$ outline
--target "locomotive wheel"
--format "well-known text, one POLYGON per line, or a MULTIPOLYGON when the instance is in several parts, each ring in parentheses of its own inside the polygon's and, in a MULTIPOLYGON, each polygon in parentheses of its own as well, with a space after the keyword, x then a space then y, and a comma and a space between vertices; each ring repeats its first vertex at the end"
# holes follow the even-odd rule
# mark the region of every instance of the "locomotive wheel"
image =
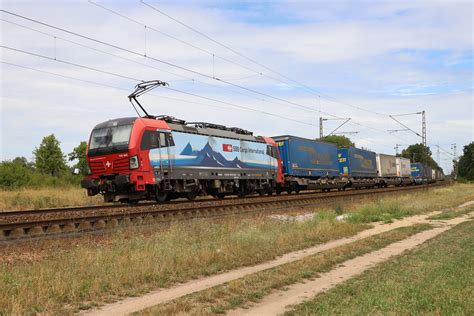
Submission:
POLYGON ((197 196, 198 195, 197 192, 193 191, 189 192, 186 193, 186 198, 190 201, 194 200, 197 196))
POLYGON ((259 190, 258 193, 260 196, 264 196, 265 194, 265 190, 261 189, 263 190, 259 190))
POLYGON ((223 199, 225 198, 225 194, 223 193, 215 193, 217 194, 213 194, 212 196, 217 199, 223 199))
POLYGON ((168 196, 168 192, 157 192, 156 197, 156 201, 161 203, 162 202, 163 202, 167 201, 168 196))
POLYGON ((139 200, 127 200, 127 204, 132 205, 137 205, 139 202, 139 200))

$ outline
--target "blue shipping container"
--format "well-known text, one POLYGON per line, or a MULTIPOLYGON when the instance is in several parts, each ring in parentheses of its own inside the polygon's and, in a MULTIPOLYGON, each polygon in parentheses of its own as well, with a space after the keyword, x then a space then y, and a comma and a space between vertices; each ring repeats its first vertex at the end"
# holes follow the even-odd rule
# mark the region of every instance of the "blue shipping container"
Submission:
POLYGON ((426 166, 421 163, 412 163, 411 166, 411 174, 414 179, 420 181, 431 181, 432 179, 432 168, 426 166))
POLYGON ((283 164, 285 175, 300 177, 308 177, 312 178, 327 177, 339 177, 339 172, 337 154, 337 145, 294 136, 287 135, 283 136, 271 137, 277 142, 283 164))
POLYGON ((422 178, 424 173, 424 169, 422 164, 420 163, 411 163, 411 176, 414 178, 422 178))
POLYGON ((376 153, 374 152, 361 149, 353 147, 349 148, 342 148, 338 150, 339 170, 342 176, 346 176, 356 178, 368 178, 377 176, 376 157, 376 153))

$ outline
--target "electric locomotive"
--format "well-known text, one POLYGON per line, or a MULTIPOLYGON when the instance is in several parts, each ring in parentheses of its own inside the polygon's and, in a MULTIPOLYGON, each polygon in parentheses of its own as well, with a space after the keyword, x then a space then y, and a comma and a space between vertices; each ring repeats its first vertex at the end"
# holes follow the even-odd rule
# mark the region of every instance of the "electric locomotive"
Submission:
POLYGON ((231 194, 242 196, 253 193, 270 194, 283 182, 282 168, 276 143, 269 137, 254 136, 252 132, 237 128, 202 122, 188 122, 168 116, 150 116, 136 98, 159 85, 164 86, 168 83, 157 80, 138 84, 134 92, 127 96, 135 109, 134 100, 144 113, 145 117, 133 117, 114 119, 95 126, 89 139, 86 156, 91 174, 81 182, 81 186, 86 189, 90 196, 102 194, 106 202, 119 201, 134 204, 143 199, 162 201, 183 197, 193 200, 197 195, 211 195, 218 198, 231 194))

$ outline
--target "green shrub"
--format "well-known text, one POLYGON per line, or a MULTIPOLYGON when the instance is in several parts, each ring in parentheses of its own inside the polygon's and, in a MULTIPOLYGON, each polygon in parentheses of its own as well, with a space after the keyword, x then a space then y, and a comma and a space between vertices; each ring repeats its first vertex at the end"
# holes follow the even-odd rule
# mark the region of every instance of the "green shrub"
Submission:
POLYGON ((82 177, 71 174, 67 172, 64 172, 57 176, 53 176, 41 173, 30 166, 10 161, 0 162, 0 189, 12 190, 22 188, 31 188, 54 187, 74 186, 78 186, 82 177))

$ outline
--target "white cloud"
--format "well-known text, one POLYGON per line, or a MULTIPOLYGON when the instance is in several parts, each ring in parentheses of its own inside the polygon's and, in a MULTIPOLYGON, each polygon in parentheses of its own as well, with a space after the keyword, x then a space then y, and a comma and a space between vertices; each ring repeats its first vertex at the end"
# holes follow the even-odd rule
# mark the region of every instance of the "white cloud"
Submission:
MULTIPOLYGON (((291 2, 278 4, 254 4, 254 11, 226 8, 224 4, 209 2, 152 3, 174 16, 268 66, 346 102, 384 113, 399 113, 426 109, 428 114, 428 139, 447 147, 452 143, 464 144, 472 140, 472 91, 464 91, 472 85, 472 68, 468 67, 473 48, 472 29, 472 6, 470 2, 434 1, 332 2, 291 2), (268 19, 272 13, 298 22, 279 23, 277 19, 264 24, 249 22, 245 19, 268 19)), ((2 64, 2 127, 1 159, 29 154, 45 135, 55 132, 68 152, 81 140, 86 139, 92 126, 108 118, 135 115, 126 98, 136 82, 50 61, 1 50, 1 60, 81 79, 119 87, 126 90, 116 90, 35 72, 2 64)), ((233 109, 229 106, 161 89, 155 90, 155 94, 207 104, 194 104, 149 96, 144 98, 151 112, 169 114, 189 120, 202 120, 240 126, 260 134, 296 134, 308 137, 317 135, 318 118, 321 114, 233 87, 160 63, 1 14, 1 18, 13 21, 152 66, 146 67, 1 22, 2 44, 137 78, 169 80, 174 88, 304 121, 316 126, 303 125, 253 112, 233 109), (180 76, 202 80, 212 86, 183 80, 180 76), (170 75, 168 70, 181 76, 170 75)), ((418 141, 417 137, 409 134, 390 135, 382 131, 396 126, 391 121, 315 95, 291 82, 279 82, 230 64, 197 50, 149 30, 146 39, 146 55, 171 62, 297 103, 344 117, 351 117, 365 127, 350 122, 346 130, 361 130, 354 138, 358 144, 375 150, 392 151, 396 143, 418 141)), ((145 53, 144 28, 84 2, 28 2, 4 1, 1 8, 16 12, 139 52, 145 53)), ((200 37, 139 3, 115 2, 99 2, 157 29, 204 48, 213 53, 274 77, 280 77, 200 37)))

